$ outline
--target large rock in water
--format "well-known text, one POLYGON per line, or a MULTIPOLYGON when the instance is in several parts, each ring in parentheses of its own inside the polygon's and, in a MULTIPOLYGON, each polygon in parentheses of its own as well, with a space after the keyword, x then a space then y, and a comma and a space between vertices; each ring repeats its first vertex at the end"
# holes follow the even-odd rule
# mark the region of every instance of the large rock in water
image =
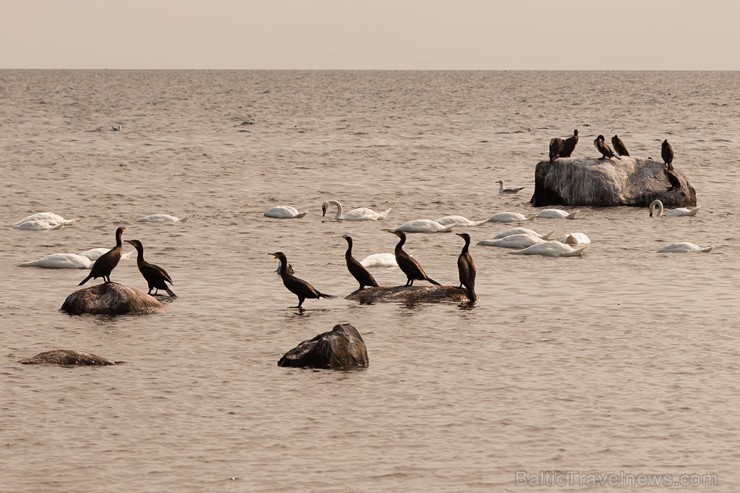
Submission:
POLYGON ((673 172, 675 179, 681 184, 679 189, 668 190, 672 185, 662 162, 650 159, 622 156, 621 159, 577 158, 558 158, 554 162, 544 161, 537 163, 535 173, 535 190, 531 200, 532 205, 536 207, 552 205, 605 207, 606 206, 637 206, 648 207, 653 200, 658 199, 667 207, 680 207, 695 206, 697 201, 695 189, 691 186, 683 173, 675 168, 673 172))
POLYGON ((32 357, 18 361, 23 364, 44 364, 66 366, 92 366, 96 365, 101 366, 113 365, 123 363, 123 361, 113 361, 91 353, 81 352, 70 350, 53 350, 40 353, 32 357))
POLYGON ((421 286, 368 287, 364 289, 355 291, 348 295, 345 299, 357 301, 363 304, 370 304, 376 302, 403 302, 408 303, 431 302, 442 302, 447 301, 463 303, 470 301, 467 296, 465 289, 452 286, 423 285, 421 286))
POLYGON ((278 366, 285 367, 301 367, 331 369, 348 369, 369 366, 369 361, 366 346, 360 334, 353 325, 346 323, 335 325, 331 331, 320 334, 310 340, 301 342, 298 346, 284 354, 278 362, 278 366))
POLYGON ((71 315, 92 314, 108 315, 141 314, 163 313, 165 309, 164 305, 155 298, 139 290, 113 282, 94 285, 74 292, 67 297, 60 309, 71 315))

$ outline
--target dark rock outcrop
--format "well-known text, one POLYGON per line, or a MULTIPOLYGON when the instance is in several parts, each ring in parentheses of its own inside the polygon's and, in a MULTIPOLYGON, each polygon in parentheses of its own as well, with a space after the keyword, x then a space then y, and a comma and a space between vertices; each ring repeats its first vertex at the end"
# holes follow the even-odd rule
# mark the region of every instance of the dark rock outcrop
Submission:
POLYGON ((461 288, 450 286, 440 286, 432 285, 430 286, 406 286, 384 287, 371 287, 355 291, 347 296, 346 299, 357 301, 364 304, 369 304, 377 302, 398 302, 413 303, 430 302, 435 303, 448 301, 461 303, 470 301, 466 294, 466 290, 461 288))
POLYGON ((622 156, 621 159, 577 158, 559 158, 553 162, 543 161, 537 163, 535 171, 535 190, 531 200, 532 205, 536 207, 553 205, 605 207, 610 206, 629 206, 648 207, 653 200, 659 199, 668 207, 680 207, 695 206, 697 201, 695 189, 690 185, 685 175, 676 169, 670 172, 674 176, 669 176, 662 162, 650 159, 622 156), (681 184, 677 189, 674 184, 681 184))
POLYGON ((287 367, 322 368, 327 369, 349 369, 369 366, 369 361, 366 346, 361 336, 354 326, 348 323, 336 324, 331 331, 320 334, 310 340, 304 341, 293 349, 284 354, 278 362, 278 366, 287 367))
POLYGON ((74 292, 67 297, 60 309, 71 315, 92 314, 108 315, 141 314, 163 313, 165 309, 164 305, 155 298, 139 290, 113 282, 94 285, 74 292))
POLYGON ((67 366, 102 366, 113 365, 123 363, 123 361, 113 361, 91 353, 81 352, 70 350, 52 350, 40 353, 30 358, 23 359, 18 362, 25 364, 43 364, 67 366))

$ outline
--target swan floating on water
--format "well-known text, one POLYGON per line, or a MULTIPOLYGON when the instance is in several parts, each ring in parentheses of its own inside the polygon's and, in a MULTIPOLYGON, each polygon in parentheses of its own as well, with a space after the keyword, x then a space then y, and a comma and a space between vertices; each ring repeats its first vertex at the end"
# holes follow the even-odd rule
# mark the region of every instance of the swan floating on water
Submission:
POLYGON ((336 213, 335 220, 340 221, 344 220, 351 221, 367 221, 384 220, 392 209, 390 208, 381 213, 375 212, 374 210, 367 208, 358 208, 350 210, 344 214, 342 204, 335 200, 328 200, 322 204, 322 216, 326 216, 329 206, 334 206, 337 208, 336 213))
POLYGON ((500 184, 499 194, 515 194, 525 188, 526 187, 505 188, 504 181, 499 179, 496 183, 500 184))
POLYGON ((264 216, 266 217, 282 219, 299 218, 303 218, 307 213, 307 211, 299 212, 296 208, 289 206, 276 206, 271 208, 264 212, 264 216))
POLYGON ((366 268, 383 267, 391 268, 394 267, 398 267, 398 265, 394 253, 375 253, 377 254, 372 254, 363 259, 360 263, 366 268))
POLYGON ((571 245, 575 245, 579 244, 584 245, 590 244, 591 242, 590 238, 584 233, 578 232, 569 233, 564 236, 560 241, 567 244, 571 245))
POLYGON ((51 212, 43 212, 30 215, 13 224, 13 226, 18 229, 25 230, 42 230, 59 229, 67 225, 76 223, 80 220, 78 218, 67 220, 61 216, 51 212))
POLYGON ((583 252, 587 247, 585 246, 575 249, 569 245, 557 241, 551 240, 530 246, 521 250, 509 252, 510 254, 531 255, 537 255, 559 257, 578 257, 582 256, 583 252))
POLYGON ((537 213, 536 218, 555 218, 570 219, 574 219, 579 211, 579 210, 574 211, 570 213, 564 210, 560 209, 543 209, 537 213))
POLYGON ((86 257, 81 255, 69 253, 57 253, 55 254, 51 254, 36 260, 18 264, 22 267, 36 267, 52 269, 89 269, 93 266, 93 261, 86 257))
POLYGON ((191 218, 193 215, 188 215, 182 218, 178 218, 174 216, 165 214, 153 214, 141 217, 136 220, 137 222, 150 223, 169 223, 184 222, 191 218))
MULTIPOLYGON (((96 260, 102 255, 110 251, 110 248, 99 247, 87 250, 79 253, 79 255, 85 257, 94 262, 96 260)), ((133 249, 126 252, 121 255, 121 260, 129 260, 133 254, 137 250, 133 249)))
POLYGON ((664 212, 664 208, 663 204, 660 200, 656 199, 649 205, 649 217, 653 217, 654 214, 658 217, 664 216, 665 217, 696 216, 701 206, 698 206, 690 208, 677 208, 668 210, 664 212), (657 213, 655 212, 657 208, 657 213))
POLYGON ((530 221, 534 219, 534 214, 528 217, 524 215, 519 213, 509 212, 501 212, 493 215, 486 221, 491 222, 502 222, 506 223, 511 222, 517 222, 530 221))
POLYGON ((688 242, 678 242, 669 244, 661 248, 656 252, 661 253, 678 253, 699 252, 708 253, 712 251, 714 247, 713 246, 705 247, 701 247, 695 244, 688 242))
POLYGON ((485 223, 488 220, 477 221, 473 221, 463 216, 457 215, 449 215, 437 219, 436 222, 445 226, 451 225, 454 227, 462 226, 471 227, 480 225, 485 223))
POLYGON ((507 236, 519 234, 526 234, 538 237, 544 240, 548 240, 555 231, 542 235, 538 234, 537 232, 531 229, 523 227, 516 227, 514 228, 508 229, 496 235, 493 239, 498 239, 503 238, 507 236))
POLYGON ((546 241, 538 236, 527 234, 513 234, 500 238, 495 238, 491 240, 482 240, 478 242, 478 245, 506 248, 523 249, 546 241))
POLYGON ((386 230, 392 232, 421 233, 431 233, 450 232, 454 225, 453 224, 445 225, 439 223, 439 222, 427 219, 419 219, 417 220, 409 221, 395 228, 386 230))

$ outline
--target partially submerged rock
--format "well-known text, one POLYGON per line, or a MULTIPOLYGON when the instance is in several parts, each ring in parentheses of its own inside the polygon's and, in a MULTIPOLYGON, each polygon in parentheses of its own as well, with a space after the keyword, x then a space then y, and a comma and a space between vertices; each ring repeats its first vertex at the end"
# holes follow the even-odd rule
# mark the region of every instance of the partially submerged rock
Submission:
POLYGON ((320 334, 310 340, 304 341, 286 353, 278 362, 278 366, 285 367, 301 367, 331 369, 349 369, 369 366, 369 360, 366 346, 361 336, 354 326, 348 323, 336 324, 331 331, 320 334))
POLYGON ((164 305, 155 298, 139 290, 113 282, 94 285, 74 292, 67 297, 60 309, 71 315, 92 314, 103 315, 143 314, 162 313, 166 310, 164 305))
POLYGON ((113 365, 123 363, 122 361, 113 361, 91 353, 81 352, 70 350, 52 350, 40 353, 30 358, 23 359, 18 362, 24 364, 45 364, 67 366, 90 366, 97 365, 102 366, 113 365))
POLYGON ((658 199, 665 205, 671 207, 696 206, 696 190, 690 185, 685 175, 678 168, 670 172, 665 171, 663 163, 650 159, 622 156, 621 159, 577 158, 558 158, 554 162, 544 161, 537 163, 535 171, 535 190, 530 203, 536 207, 552 205, 605 207, 610 206, 631 206, 648 207, 653 200, 658 199), (680 184, 680 188, 673 188, 667 173, 674 173, 670 178, 675 182, 680 184))
POLYGON ((448 301, 461 303, 470 301, 467 296, 465 289, 451 286, 424 285, 424 286, 369 287, 364 289, 355 291, 347 296, 346 299, 357 301, 364 304, 368 304, 378 302, 403 302, 407 303, 428 302, 441 302, 448 301))

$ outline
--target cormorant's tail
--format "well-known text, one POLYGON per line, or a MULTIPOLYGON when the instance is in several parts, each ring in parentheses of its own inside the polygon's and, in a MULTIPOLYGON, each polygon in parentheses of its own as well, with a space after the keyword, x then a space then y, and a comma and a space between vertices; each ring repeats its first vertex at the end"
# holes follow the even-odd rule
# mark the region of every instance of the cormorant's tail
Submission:
POLYGON ((434 285, 441 286, 441 284, 434 280, 428 277, 425 279, 432 284, 434 285))
POLYGON ((165 286, 165 291, 167 292, 170 297, 177 297, 177 295, 170 289, 166 287, 165 286))
POLYGON ((334 295, 330 295, 319 292, 319 298, 324 298, 331 299, 336 297, 334 295))
POLYGON ((90 274, 77 285, 80 286, 81 286, 85 284, 86 282, 92 278, 92 274, 90 274))

